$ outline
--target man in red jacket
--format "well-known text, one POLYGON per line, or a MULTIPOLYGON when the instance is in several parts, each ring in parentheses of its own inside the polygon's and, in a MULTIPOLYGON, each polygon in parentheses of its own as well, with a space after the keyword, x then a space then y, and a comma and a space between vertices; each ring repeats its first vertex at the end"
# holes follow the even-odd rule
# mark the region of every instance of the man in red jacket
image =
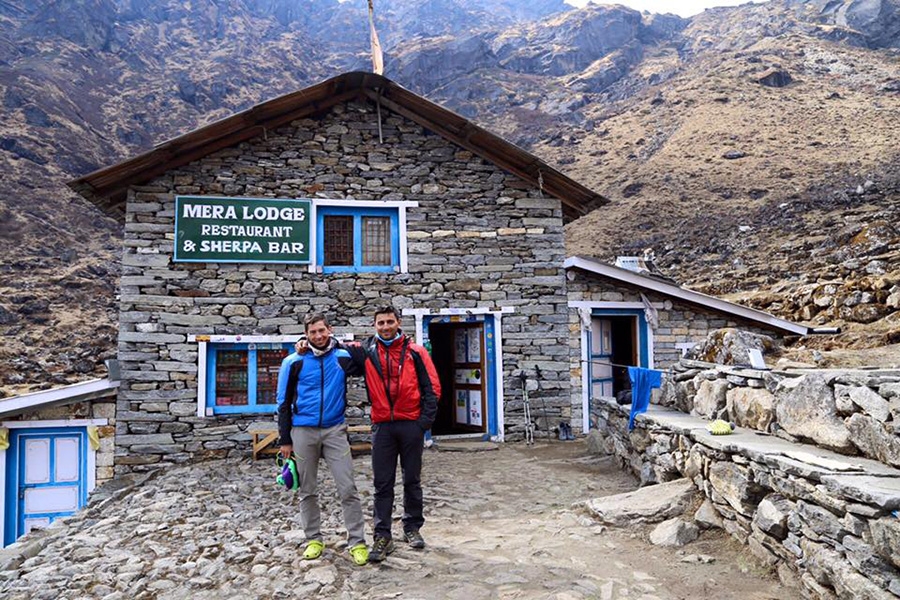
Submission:
POLYGON ((402 518, 405 540, 414 548, 422 548, 426 545, 419 531, 424 523, 421 474, 424 434, 432 425, 437 413, 437 403, 441 393, 438 375, 428 352, 401 332, 399 314, 391 305, 377 308, 374 318, 375 335, 359 346, 349 348, 355 360, 364 360, 366 387, 371 404, 372 436, 372 460, 374 479, 374 542, 369 560, 378 563, 394 550, 391 530, 395 480, 398 457, 402 471, 404 494, 404 513, 402 518))

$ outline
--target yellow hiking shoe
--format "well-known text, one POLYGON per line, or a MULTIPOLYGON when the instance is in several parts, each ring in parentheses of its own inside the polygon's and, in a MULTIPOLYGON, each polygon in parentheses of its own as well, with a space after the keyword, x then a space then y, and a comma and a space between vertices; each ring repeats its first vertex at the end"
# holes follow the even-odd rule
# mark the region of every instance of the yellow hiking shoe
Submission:
POLYGON ((362 566, 367 564, 369 560, 369 553, 365 543, 360 543, 351 547, 349 551, 352 559, 356 565, 362 566))
POLYGON ((323 542, 316 540, 311 540, 307 545, 302 555, 303 560, 313 560, 319 558, 322 554, 325 546, 324 546, 323 542))

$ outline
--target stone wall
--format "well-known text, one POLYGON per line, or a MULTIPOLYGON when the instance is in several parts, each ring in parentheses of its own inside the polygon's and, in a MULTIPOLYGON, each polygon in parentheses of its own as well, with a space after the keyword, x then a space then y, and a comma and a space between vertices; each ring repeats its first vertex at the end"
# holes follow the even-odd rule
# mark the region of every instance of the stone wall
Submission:
POLYGON ((832 452, 747 431, 726 436, 711 436, 702 426, 702 421, 677 412, 658 410, 639 417, 634 431, 627 431, 628 408, 604 401, 599 429, 600 445, 648 483, 686 477, 692 480, 707 499, 694 518, 701 526, 720 526, 751 549, 752 553, 776 571, 783 580, 799 578, 806 597, 818 599, 889 599, 900 595, 900 522, 896 512, 900 505, 900 471, 863 458, 846 459, 832 452))
POLYGON ((107 425, 98 427, 100 446, 96 453, 96 482, 98 486, 114 477, 115 434, 116 424, 116 403, 114 397, 82 401, 72 404, 49 407, 19 415, 4 417, 4 421, 66 420, 73 419, 107 419, 107 425))
POLYGON ((674 373, 663 386, 660 403, 708 419, 719 418, 734 422, 737 426, 771 433, 788 440, 806 442, 847 455, 860 455, 900 468, 900 371, 832 371, 784 372, 758 371, 686 361, 674 367, 674 373))
MULTIPOLYGON (((389 301, 398 308, 514 307, 515 312, 502 318, 507 436, 514 438, 521 432, 521 394, 515 374, 541 367, 542 378, 532 396, 555 408, 569 405, 567 309, 562 265, 564 254, 561 204, 511 175, 405 119, 382 110, 384 143, 380 143, 374 106, 361 103, 338 105, 319 119, 304 119, 164 174, 148 184, 129 189, 121 286, 119 357, 123 371, 118 406, 116 471, 123 472, 205 456, 225 456, 247 451, 246 427, 261 417, 197 418, 197 345, 188 342, 188 334, 300 334, 304 315, 322 310, 334 318, 337 333, 370 335, 372 306, 389 301), (419 207, 408 209, 408 274, 310 274, 305 266, 172 263, 175 194, 224 196, 419 201, 419 207)), ((404 319, 405 330, 413 332, 413 320, 404 319)), ((351 411, 360 418, 364 410, 358 404, 351 411)))
MULTIPOLYGON (((681 344, 698 344, 704 341, 711 332, 726 328, 735 328, 776 338, 780 335, 772 330, 762 328, 750 321, 704 309, 649 290, 644 290, 621 284, 578 269, 570 269, 567 284, 568 300, 592 302, 641 302, 642 292, 652 304, 664 306, 657 309, 659 325, 653 332, 653 345, 654 367, 666 369, 680 361, 682 357, 681 344)), ((572 424, 580 430, 582 421, 582 386, 581 321, 577 310, 572 309, 569 314, 571 383, 572 395, 572 424)))

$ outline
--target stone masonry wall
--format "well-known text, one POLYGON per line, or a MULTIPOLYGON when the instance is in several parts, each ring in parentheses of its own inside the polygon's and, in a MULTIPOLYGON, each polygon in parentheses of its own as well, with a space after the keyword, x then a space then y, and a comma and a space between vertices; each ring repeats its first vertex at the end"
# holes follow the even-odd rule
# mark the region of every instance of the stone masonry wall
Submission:
MULTIPOLYGON (((778 334, 745 320, 716 313, 671 298, 661 294, 620 284, 577 269, 571 269, 567 289, 569 301, 610 302, 640 302, 642 292, 652 304, 663 304, 664 308, 658 309, 659 327, 653 331, 653 352, 655 368, 666 369, 680 361, 683 352, 676 346, 685 343, 697 344, 705 340, 710 332, 725 328, 735 328, 774 337, 778 334)), ((571 309, 569 314, 572 424, 580 430, 582 421, 582 406, 581 321, 577 310, 571 309)))
POLYGON ((66 405, 54 406, 23 414, 2 418, 7 421, 59 420, 78 419, 107 419, 107 425, 98 427, 100 446, 96 453, 96 482, 98 486, 114 477, 115 434, 116 420, 116 403, 114 397, 93 399, 66 405))
POLYGON ((819 600, 848 599, 886 600, 900 596, 900 520, 896 517, 900 502, 900 472, 860 458, 862 471, 843 474, 833 459, 818 459, 815 447, 744 435, 744 441, 731 441, 732 436, 710 436, 704 429, 651 415, 638 419, 635 430, 627 431, 628 407, 604 401, 598 434, 606 451, 619 457, 624 465, 648 481, 668 481, 683 477, 691 479, 707 499, 693 518, 704 527, 723 527, 784 580, 799 581, 805 597, 819 600))
MULTIPOLYGON (((148 184, 129 189, 121 288, 119 351, 123 379, 118 404, 116 472, 126 472, 203 456, 226 456, 248 450, 246 427, 262 417, 196 417, 197 345, 187 341, 188 334, 299 334, 305 314, 322 310, 334 318, 337 333, 354 333, 358 338, 371 333, 371 307, 390 301, 398 308, 425 307, 432 309, 512 306, 516 311, 502 318, 507 436, 515 438, 521 430, 521 392, 514 383, 519 370, 540 367, 542 378, 531 398, 542 398, 551 408, 569 405, 567 309, 562 264, 565 256, 560 201, 543 195, 511 175, 401 117, 382 111, 384 143, 379 143, 376 113, 370 104, 350 103, 337 106, 321 118, 301 120, 164 174, 148 184), (373 200, 416 200, 420 206, 407 210, 409 265, 408 274, 309 274, 305 266, 172 263, 175 194, 223 196, 373 200)), ((404 319, 404 329, 414 332, 413 319, 404 319)), ((353 410, 358 417, 364 410, 359 404, 353 410)))
POLYGON ((864 456, 894 467, 900 467, 900 371, 830 371, 784 372, 760 371, 685 361, 674 367, 674 373, 663 386, 660 403, 708 419, 719 418, 734 422, 737 426, 771 433, 788 440, 806 442, 844 454, 864 456))

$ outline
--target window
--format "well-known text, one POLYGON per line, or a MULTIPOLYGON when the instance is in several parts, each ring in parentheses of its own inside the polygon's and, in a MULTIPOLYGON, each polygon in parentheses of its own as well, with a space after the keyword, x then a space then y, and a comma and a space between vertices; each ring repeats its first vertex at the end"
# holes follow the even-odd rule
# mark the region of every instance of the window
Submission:
POLYGON ((317 209, 318 263, 324 272, 392 272, 400 270, 400 239, 399 212, 398 208, 383 208, 340 206, 322 206, 317 209))
POLYGON ((277 402, 277 382, 281 361, 292 351, 293 343, 277 342, 276 343, 210 344, 207 361, 207 384, 206 397, 207 414, 211 408, 213 414, 254 413, 274 413, 277 402))

